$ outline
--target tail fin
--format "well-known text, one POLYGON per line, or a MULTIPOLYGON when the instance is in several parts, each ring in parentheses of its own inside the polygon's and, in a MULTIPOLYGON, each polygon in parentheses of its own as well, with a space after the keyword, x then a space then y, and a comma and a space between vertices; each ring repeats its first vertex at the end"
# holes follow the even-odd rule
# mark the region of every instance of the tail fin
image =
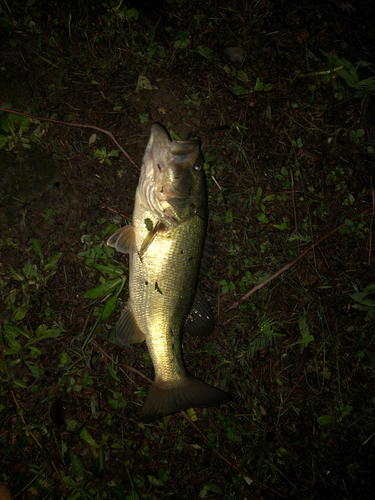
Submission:
POLYGON ((205 383, 189 374, 187 374, 179 385, 162 382, 154 382, 150 389, 142 407, 139 418, 140 422, 148 422, 173 413, 193 407, 207 407, 222 404, 231 400, 231 395, 223 391, 205 383))

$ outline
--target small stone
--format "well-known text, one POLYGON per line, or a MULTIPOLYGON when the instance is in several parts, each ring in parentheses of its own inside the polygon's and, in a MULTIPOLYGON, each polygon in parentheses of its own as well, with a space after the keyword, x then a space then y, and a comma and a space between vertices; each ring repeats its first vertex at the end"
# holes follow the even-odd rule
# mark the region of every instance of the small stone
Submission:
POLYGON ((224 49, 224 53, 228 60, 234 63, 242 63, 243 59, 244 59, 245 51, 242 47, 238 46, 236 47, 228 47, 224 49))

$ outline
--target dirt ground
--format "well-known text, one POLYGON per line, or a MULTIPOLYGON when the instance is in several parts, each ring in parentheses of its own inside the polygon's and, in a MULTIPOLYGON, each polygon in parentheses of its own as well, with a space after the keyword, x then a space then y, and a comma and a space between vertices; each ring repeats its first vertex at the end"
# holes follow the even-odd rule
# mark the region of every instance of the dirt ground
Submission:
POLYGON ((239 0, 130 2, 112 1, 73 2, 8 0, 0 9, 0 108, 85 127, 33 120, 0 110, 1 347, 0 372, 0 500, 4 482, 16 498, 210 499, 372 499, 375 491, 375 287, 373 225, 374 204, 375 144, 374 12, 372 2, 239 0), (191 374, 232 393, 233 401, 223 406, 189 411, 190 420, 180 413, 145 425, 136 421, 149 384, 141 375, 153 379, 153 368, 144 342, 125 349, 113 343, 114 328, 127 298, 128 258, 106 247, 105 240, 131 216, 142 158, 153 122, 160 122, 175 139, 199 138, 205 159, 209 205, 208 235, 215 239, 215 260, 201 287, 214 310, 216 329, 209 338, 184 337, 184 360, 191 374), (240 297, 296 259, 294 265, 244 300, 240 297), (134 163, 123 154, 108 135, 87 125, 110 131, 134 163))

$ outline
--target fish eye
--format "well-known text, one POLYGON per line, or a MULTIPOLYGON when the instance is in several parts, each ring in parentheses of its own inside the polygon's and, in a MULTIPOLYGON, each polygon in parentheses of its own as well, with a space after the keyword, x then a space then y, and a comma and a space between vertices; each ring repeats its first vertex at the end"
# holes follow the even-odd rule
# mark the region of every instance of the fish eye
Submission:
POLYGON ((194 170, 198 172, 201 171, 202 167, 199 165, 197 164, 193 166, 194 170))

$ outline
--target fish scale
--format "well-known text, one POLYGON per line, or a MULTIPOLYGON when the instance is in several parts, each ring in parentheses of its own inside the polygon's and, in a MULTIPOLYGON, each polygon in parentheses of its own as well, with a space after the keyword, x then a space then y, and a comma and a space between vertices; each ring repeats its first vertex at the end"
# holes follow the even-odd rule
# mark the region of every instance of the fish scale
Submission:
MULTIPOLYGON (((196 289, 200 262, 202 242, 199 233, 204 236, 204 221, 197 220, 191 219, 179 227, 173 230, 172 234, 159 233, 141 260, 137 254, 133 254, 132 258, 133 262, 132 270, 135 276, 142 276, 143 279, 132 279, 132 296, 131 305, 135 315, 138 319, 138 325, 145 335, 148 349, 154 362, 155 374, 155 382, 168 380, 175 383, 186 371, 182 362, 181 344, 182 328, 190 310, 196 289), (145 302, 148 306, 146 310, 142 307, 145 302)), ((140 208, 136 206, 134 211, 136 227, 138 221, 140 227, 145 226, 143 221, 144 217, 140 208)), ((144 231, 140 231, 138 247, 146 236, 144 231)))

